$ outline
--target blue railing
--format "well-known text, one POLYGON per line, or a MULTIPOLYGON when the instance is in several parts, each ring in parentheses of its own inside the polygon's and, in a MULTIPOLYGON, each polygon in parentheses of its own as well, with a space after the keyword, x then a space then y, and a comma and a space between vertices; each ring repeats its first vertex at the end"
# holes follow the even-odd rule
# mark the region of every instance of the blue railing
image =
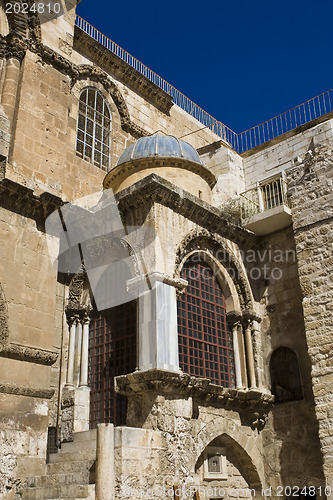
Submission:
POLYGON ((173 98, 173 102, 200 122, 203 126, 208 128, 219 137, 225 141, 235 150, 240 154, 311 121, 332 111, 333 97, 333 92, 331 89, 286 112, 258 125, 238 134, 216 119, 184 95, 158 75, 143 64, 79 16, 76 15, 76 26, 96 41, 105 47, 139 72, 167 93, 173 98))

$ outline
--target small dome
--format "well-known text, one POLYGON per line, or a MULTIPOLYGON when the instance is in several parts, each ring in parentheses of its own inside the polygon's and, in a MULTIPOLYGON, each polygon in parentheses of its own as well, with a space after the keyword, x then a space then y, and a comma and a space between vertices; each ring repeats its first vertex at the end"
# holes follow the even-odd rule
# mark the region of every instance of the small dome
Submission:
POLYGON ((203 164, 196 150, 190 144, 175 137, 176 136, 155 134, 147 137, 142 137, 133 144, 125 149, 120 156, 116 165, 117 166, 128 162, 134 160, 153 157, 158 158, 178 158, 192 161, 196 163, 203 164))

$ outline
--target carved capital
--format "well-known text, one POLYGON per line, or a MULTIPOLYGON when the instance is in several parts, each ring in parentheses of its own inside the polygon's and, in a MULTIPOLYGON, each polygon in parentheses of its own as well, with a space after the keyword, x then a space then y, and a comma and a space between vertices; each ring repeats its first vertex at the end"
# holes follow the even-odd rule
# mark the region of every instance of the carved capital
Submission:
POLYGON ((14 31, 13 31, 6 36, 6 46, 5 53, 6 59, 13 58, 18 59, 21 63, 24 57, 28 47, 26 42, 23 37, 14 31))

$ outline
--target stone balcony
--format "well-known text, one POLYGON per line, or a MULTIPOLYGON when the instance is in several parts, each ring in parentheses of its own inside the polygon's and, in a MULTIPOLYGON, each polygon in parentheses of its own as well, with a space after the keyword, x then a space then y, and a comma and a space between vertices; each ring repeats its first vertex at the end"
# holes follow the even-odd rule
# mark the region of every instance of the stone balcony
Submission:
POLYGON ((265 235, 282 229, 290 225, 292 221, 291 216, 291 212, 287 196, 287 184, 281 176, 264 183, 259 183, 258 186, 243 193, 240 196, 241 221, 244 228, 253 232, 258 235, 265 235))

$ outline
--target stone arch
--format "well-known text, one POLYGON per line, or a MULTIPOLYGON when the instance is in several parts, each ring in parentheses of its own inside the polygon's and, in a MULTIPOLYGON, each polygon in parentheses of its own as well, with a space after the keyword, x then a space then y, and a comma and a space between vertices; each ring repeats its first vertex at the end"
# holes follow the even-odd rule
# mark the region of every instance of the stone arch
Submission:
POLYGON ((242 467, 241 471, 244 475, 245 480, 249 483, 249 487, 260 491, 265 485, 264 467, 261 453, 255 441, 255 435, 251 436, 247 435, 241 428, 241 427, 232 420, 225 416, 219 416, 208 423, 201 429, 195 439, 195 451, 192 463, 193 471, 200 456, 213 440, 220 437, 227 447, 233 451, 238 456, 242 467))
POLYGON ((128 108, 125 100, 117 86, 107 74, 106 72, 94 66, 88 65, 80 65, 76 67, 77 73, 72 85, 78 88, 83 84, 79 83, 84 80, 100 84, 106 94, 111 97, 120 117, 120 123, 123 130, 131 134, 135 138, 137 139, 144 136, 149 135, 146 131, 132 122, 128 108))
POLYGON ((7 16, 5 12, 5 0, 0 0, 0 34, 1 36, 5 36, 9 34, 9 22, 7 16))
POLYGON ((233 304, 236 310, 240 308, 243 311, 254 309, 254 301, 252 291, 243 265, 240 258, 236 256, 234 252, 228 244, 228 240, 221 237, 206 230, 199 231, 193 230, 185 237, 179 246, 176 254, 175 273, 175 277, 179 278, 183 266, 188 257, 196 252, 201 252, 210 263, 214 266, 218 266, 220 272, 220 284, 225 287, 224 290, 227 294, 228 301, 227 306, 229 310, 233 304), (233 298, 232 293, 238 297, 233 298))
POLYGON ((9 332, 8 325, 8 311, 7 304, 4 293, 1 283, 0 284, 0 346, 4 346, 8 341, 9 332))
MULTIPOLYGON (((18 34, 24 38, 26 38, 28 34, 29 30, 28 23, 28 19, 27 15, 23 12, 23 8, 20 8, 18 13, 14 13, 14 8, 11 7, 9 14, 4 13, 7 18, 8 24, 8 32, 7 34, 14 31, 18 34)), ((10 4, 14 7, 14 4, 18 4, 27 3, 23 0, 8 0, 5 2, 1 2, 1 7, 5 3, 10 4)), ((2 35, 5 34, 1 32, 2 35)))

